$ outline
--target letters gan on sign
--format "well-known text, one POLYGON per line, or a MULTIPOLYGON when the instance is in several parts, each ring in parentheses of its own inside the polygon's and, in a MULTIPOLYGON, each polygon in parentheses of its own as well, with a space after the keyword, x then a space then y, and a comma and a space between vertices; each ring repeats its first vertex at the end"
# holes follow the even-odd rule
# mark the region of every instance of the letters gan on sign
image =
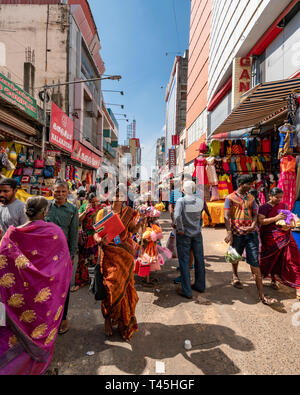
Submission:
POLYGON ((251 89, 252 62, 252 57, 243 57, 239 58, 235 58, 233 64, 233 80, 232 109, 236 106, 240 100, 241 96, 246 92, 251 89))

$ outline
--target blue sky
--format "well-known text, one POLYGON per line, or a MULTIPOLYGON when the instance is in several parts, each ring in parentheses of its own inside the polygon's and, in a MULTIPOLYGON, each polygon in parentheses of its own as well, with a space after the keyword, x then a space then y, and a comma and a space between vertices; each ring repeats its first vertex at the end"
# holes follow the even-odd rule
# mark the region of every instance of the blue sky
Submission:
MULTIPOLYGON (((104 98, 107 103, 124 104, 124 110, 116 106, 111 107, 115 113, 125 113, 130 121, 135 118, 137 122, 137 135, 141 140, 141 144, 144 148, 142 152, 142 164, 148 168, 154 164, 156 139, 163 135, 163 128, 165 121, 165 89, 170 77, 174 59, 177 54, 183 55, 184 50, 188 49, 190 13, 190 0, 88 0, 97 26, 102 48, 100 52, 105 64, 106 74, 115 75, 122 75, 122 81, 103 81, 103 89, 112 90, 122 90, 126 93, 123 97, 118 93, 104 93, 104 98)), ((119 135, 119 140, 122 145, 126 137, 127 121, 119 121, 120 128, 119 135)), ((115 116, 120 119, 125 116, 115 116)))

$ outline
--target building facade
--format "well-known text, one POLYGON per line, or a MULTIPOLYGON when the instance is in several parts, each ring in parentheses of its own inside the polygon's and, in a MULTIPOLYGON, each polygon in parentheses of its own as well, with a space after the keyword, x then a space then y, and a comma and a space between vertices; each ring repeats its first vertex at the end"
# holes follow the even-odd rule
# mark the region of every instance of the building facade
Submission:
MULTIPOLYGON (((13 30, 13 33, 1 33, 0 40, 6 47, 6 64, 0 67, 0 71, 4 74, 11 73, 16 84, 31 91, 39 106, 44 107, 39 93, 45 85, 60 84, 67 82, 98 78, 102 77, 105 70, 105 66, 100 54, 101 47, 99 35, 87 0, 69 0, 65 1, 53 0, 41 1, 33 0, 29 2, 24 0, 13 1, 0 0, 0 23, 3 30, 13 30), (26 64, 31 63, 32 67, 31 73, 26 64), (30 62, 26 60, 30 53, 30 62)), ((47 105, 47 113, 50 118, 52 101, 74 121, 74 143, 90 158, 84 163, 74 159, 80 167, 88 169, 94 172, 102 159, 103 153, 111 160, 116 160, 116 149, 118 138, 118 126, 111 110, 107 109, 102 97, 101 86, 101 81, 89 82, 57 86, 48 91, 51 100, 47 105), (96 165, 90 167, 91 162, 96 165)), ((70 163, 73 163, 74 158, 69 158, 70 163)))

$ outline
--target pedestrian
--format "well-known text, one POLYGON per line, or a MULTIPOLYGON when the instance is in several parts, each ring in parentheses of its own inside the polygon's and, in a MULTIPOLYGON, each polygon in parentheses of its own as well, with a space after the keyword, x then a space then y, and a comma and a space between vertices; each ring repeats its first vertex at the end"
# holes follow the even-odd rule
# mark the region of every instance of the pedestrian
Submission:
MULTIPOLYGON (((249 193, 253 185, 253 179, 251 175, 242 175, 237 179, 238 189, 226 198, 224 207, 225 211, 225 224, 227 231, 225 242, 231 245, 241 257, 246 248, 246 260, 250 267, 257 286, 260 301, 265 304, 269 305, 277 301, 265 295, 264 294, 261 271, 259 265, 259 242, 257 229, 257 222, 258 208, 254 196, 249 193)), ((232 284, 235 288, 242 289, 243 286, 238 276, 238 263, 232 263, 232 269, 233 275, 232 284)))
POLYGON ((22 225, 27 222, 27 219, 24 212, 25 204, 16 198, 17 186, 16 180, 9 178, 4 178, 0 180, 0 224, 2 231, 2 235, 4 235, 11 224, 16 227, 22 225))
POLYGON ((86 193, 87 191, 87 186, 86 188, 87 183, 86 180, 83 180, 81 184, 83 184, 78 188, 78 192, 83 191, 86 193))
POLYGON ((258 220, 260 227, 260 235, 262 243, 260 257, 260 268, 263 276, 272 279, 272 287, 277 290, 276 280, 289 287, 296 288, 296 294, 298 299, 300 299, 300 254, 299 249, 295 241, 291 230, 284 230, 277 226, 276 221, 285 220, 286 215, 279 210, 288 210, 287 205, 282 202, 284 192, 278 187, 271 189, 269 200, 266 204, 262 205, 259 209, 258 220))
POLYGON ((87 203, 86 196, 86 192, 84 190, 80 190, 82 191, 77 192, 77 200, 76 204, 78 211, 82 206, 86 207, 87 203))
MULTIPOLYGON (((137 251, 134 247, 131 237, 131 232, 135 226, 133 222, 137 212, 130 207, 119 201, 119 191, 117 191, 117 195, 112 207, 113 212, 120 215, 120 218, 126 229, 121 233, 119 243, 112 242, 108 244, 105 237, 101 239, 96 232, 95 239, 99 245, 99 258, 106 294, 101 306, 103 316, 105 320, 104 332, 106 336, 112 336, 112 327, 117 324, 121 337, 127 342, 138 329, 135 313, 138 297, 134 284, 134 259, 137 251)), ((108 206, 98 212, 96 222, 101 221, 108 209, 108 206)))
POLYGON ((68 246, 62 230, 56 225, 52 223, 46 224, 44 220, 48 205, 48 201, 43 197, 38 196, 27 199, 25 211, 27 219, 25 224, 17 227, 11 225, 2 240, 0 251, 0 299, 5 306, 6 316, 6 326, 0 327, 0 375, 40 375, 45 373, 51 362, 54 349, 54 344, 62 317, 63 308, 72 274, 72 266, 68 246))
MULTIPOLYGON (((66 238, 69 248, 71 259, 73 265, 78 246, 78 240, 79 220, 77 207, 67 201, 68 191, 68 182, 60 181, 54 184, 54 200, 50 204, 48 213, 46 217, 46 222, 52 222, 61 227, 66 238)), ((69 326, 67 318, 70 292, 69 290, 66 300, 63 317, 59 331, 59 334, 65 334, 69 330, 69 326)))
POLYGON ((71 292, 75 292, 89 283, 89 273, 88 268, 96 266, 98 255, 98 246, 94 238, 95 231, 93 226, 96 222, 96 217, 98 212, 102 207, 99 203, 98 199, 94 193, 90 193, 88 197, 88 203, 85 207, 83 204, 79 210, 79 222, 81 225, 81 229, 79 233, 79 256, 77 268, 75 276, 75 286, 71 288, 71 292))
POLYGON ((178 199, 175 207, 174 216, 174 222, 176 229, 176 241, 177 251, 181 276, 181 288, 180 295, 189 299, 192 299, 192 291, 193 289, 201 293, 205 291, 205 269, 202 234, 202 213, 204 206, 204 200, 195 194, 196 187, 194 181, 186 181, 184 184, 184 197, 178 199), (192 250, 194 257, 195 283, 191 286, 190 279, 190 270, 189 272, 190 254, 192 250))

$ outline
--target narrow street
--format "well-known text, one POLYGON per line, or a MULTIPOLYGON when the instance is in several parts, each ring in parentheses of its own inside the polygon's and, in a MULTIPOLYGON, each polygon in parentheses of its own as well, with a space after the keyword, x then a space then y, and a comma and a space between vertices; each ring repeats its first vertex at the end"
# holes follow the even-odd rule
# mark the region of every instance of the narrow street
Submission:
MULTIPOLYGON (((240 263, 240 277, 244 285, 243 291, 230 286, 231 268, 223 259, 227 247, 223 241, 225 233, 223 228, 209 229, 205 228, 203 232, 205 250, 207 281, 207 292, 203 294, 194 293, 196 300, 186 300, 178 295, 173 280, 178 274, 176 270, 178 260, 174 259, 167 262, 160 272, 155 273, 153 277, 158 279, 158 283, 152 288, 144 287, 141 278, 136 277, 136 287, 140 299, 138 304, 136 313, 140 331, 132 338, 130 343, 122 342, 116 329, 111 339, 104 337, 104 323, 99 302, 95 304, 93 297, 86 287, 71 295, 69 312, 70 332, 57 338, 52 366, 59 367, 59 375, 121 375, 156 375, 156 361, 164 362, 166 375, 184 375, 289 374, 300 374, 299 354, 300 350, 300 326, 295 325, 297 313, 291 311, 296 302, 295 291, 282 286, 278 292, 269 287, 269 280, 265 281, 266 294, 276 298, 280 303, 271 308, 257 302, 256 287, 247 264, 240 263), (187 352, 184 348, 185 339, 191 341, 192 349, 187 352)), ((171 229, 168 214, 163 214, 160 221, 164 231, 164 244, 171 229)))

